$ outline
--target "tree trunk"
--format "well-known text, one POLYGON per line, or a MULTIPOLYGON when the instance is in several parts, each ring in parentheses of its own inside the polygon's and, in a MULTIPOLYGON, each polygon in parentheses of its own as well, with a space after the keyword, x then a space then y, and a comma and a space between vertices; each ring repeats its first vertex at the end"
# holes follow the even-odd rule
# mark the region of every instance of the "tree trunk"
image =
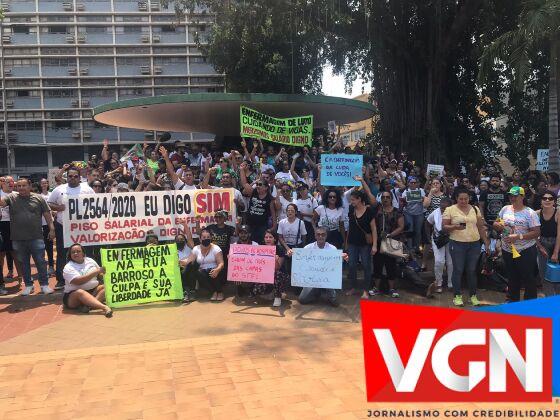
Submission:
POLYGON ((550 171, 559 172, 560 168, 559 151, 559 126, 558 103, 558 56, 560 43, 559 38, 559 34, 557 31, 551 38, 550 68, 549 97, 549 157, 548 162, 550 171))

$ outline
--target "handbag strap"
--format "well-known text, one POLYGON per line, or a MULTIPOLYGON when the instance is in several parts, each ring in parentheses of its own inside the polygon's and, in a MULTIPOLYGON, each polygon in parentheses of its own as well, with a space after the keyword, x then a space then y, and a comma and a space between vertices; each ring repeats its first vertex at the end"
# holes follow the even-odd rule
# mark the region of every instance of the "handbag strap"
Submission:
MULTIPOLYGON (((368 234, 360 225, 357 218, 355 208, 354 211, 354 216, 356 224, 360 230, 365 234, 363 235, 368 235, 368 234)), ((366 210, 367 212, 367 208, 366 206, 366 210)), ((365 215, 365 212, 364 213, 365 215)))

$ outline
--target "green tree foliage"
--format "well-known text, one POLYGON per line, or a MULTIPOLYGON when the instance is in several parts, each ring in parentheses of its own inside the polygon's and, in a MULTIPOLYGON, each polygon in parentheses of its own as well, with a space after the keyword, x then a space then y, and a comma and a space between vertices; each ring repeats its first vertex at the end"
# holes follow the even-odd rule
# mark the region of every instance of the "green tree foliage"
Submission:
MULTIPOLYGON (((223 1, 212 0, 179 0, 179 7, 190 11, 203 6, 217 17, 206 49, 210 60, 220 72, 226 73, 228 92, 318 93, 321 88, 321 73, 325 63, 330 63, 339 74, 344 74, 348 84, 358 76, 372 82, 371 100, 376 103, 380 111, 380 119, 376 126, 375 138, 400 150, 405 150, 425 163, 445 163, 449 168, 460 161, 480 163, 493 161, 498 154, 505 153, 519 166, 526 165, 526 155, 541 143, 545 91, 542 76, 546 60, 536 60, 538 70, 532 73, 534 89, 530 92, 513 93, 511 68, 490 66, 484 84, 478 79, 480 57, 488 46, 501 35, 515 29, 522 9, 522 0, 264 0, 223 1), (498 132, 493 128, 492 121, 506 114, 511 125, 498 132), (496 142, 501 136, 506 142, 507 148, 501 151, 496 142)), ((542 50, 534 49, 535 58, 542 57, 542 50)))

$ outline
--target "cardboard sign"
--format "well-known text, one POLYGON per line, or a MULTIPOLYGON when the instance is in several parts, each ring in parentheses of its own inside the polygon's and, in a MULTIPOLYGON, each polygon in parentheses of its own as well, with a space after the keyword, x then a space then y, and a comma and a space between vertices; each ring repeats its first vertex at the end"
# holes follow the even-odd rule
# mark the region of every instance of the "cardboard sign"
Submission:
POLYGON ((228 262, 227 280, 233 281, 274 284, 276 246, 257 246, 242 244, 231 244, 229 253, 228 262))
POLYGON ((179 267, 177 249, 175 244, 154 246, 144 246, 131 248, 101 249, 102 266, 106 268, 106 273, 104 277, 106 301, 107 305, 113 308, 159 301, 183 299, 183 292, 179 267))
POLYGON ((96 194, 84 194, 66 197, 63 219, 65 248, 77 242, 84 246, 144 242, 147 231, 152 230, 158 236, 160 241, 171 241, 179 233, 183 232, 183 223, 185 219, 193 231, 196 224, 196 217, 201 216, 201 227, 214 223, 214 213, 220 209, 228 210, 229 214, 227 223, 235 226, 236 212, 233 189, 198 189, 194 190, 183 190, 140 192, 96 194))
POLYGON ((293 250, 292 263, 291 282, 292 286, 318 288, 342 289, 342 251, 335 249, 307 249, 297 248, 293 250))
POLYGON ((241 105, 240 110, 240 137, 258 138, 290 146, 311 146, 313 130, 313 115, 301 116, 289 118, 278 118, 272 117, 247 107, 241 105))
POLYGON ((444 169, 444 165, 428 164, 427 167, 427 173, 428 177, 432 177, 436 176, 439 177, 443 176, 444 169))
POLYGON ((543 171, 548 171, 548 167, 549 149, 538 149, 537 152, 537 157, 536 170, 543 171))
POLYGON ((362 176, 363 159, 363 155, 339 154, 321 154, 321 184, 325 186, 361 186, 360 182, 355 180, 354 176, 362 176))

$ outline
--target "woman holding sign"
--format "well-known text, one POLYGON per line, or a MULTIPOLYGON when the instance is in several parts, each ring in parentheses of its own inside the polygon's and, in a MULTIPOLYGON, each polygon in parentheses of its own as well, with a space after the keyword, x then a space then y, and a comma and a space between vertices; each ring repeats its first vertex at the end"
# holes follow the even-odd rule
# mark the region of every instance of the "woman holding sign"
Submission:
POLYGON ((68 309, 79 309, 87 313, 91 309, 98 309, 102 310, 107 318, 112 317, 113 311, 103 303, 105 300, 105 292, 104 286, 98 282, 105 273, 105 268, 99 266, 93 259, 86 257, 83 248, 80 244, 74 244, 69 248, 67 256, 67 263, 63 270, 63 275, 65 282, 63 301, 64 307, 68 309))
POLYGON ((196 261, 199 267, 196 276, 200 286, 212 292, 210 300, 220 302, 224 300, 224 296, 222 292, 223 284, 223 275, 224 261, 221 249, 216 245, 211 242, 212 233, 208 230, 203 228, 200 235, 200 240, 201 244, 194 247, 191 254, 184 260, 179 261, 182 267, 186 267, 193 262, 196 261))

